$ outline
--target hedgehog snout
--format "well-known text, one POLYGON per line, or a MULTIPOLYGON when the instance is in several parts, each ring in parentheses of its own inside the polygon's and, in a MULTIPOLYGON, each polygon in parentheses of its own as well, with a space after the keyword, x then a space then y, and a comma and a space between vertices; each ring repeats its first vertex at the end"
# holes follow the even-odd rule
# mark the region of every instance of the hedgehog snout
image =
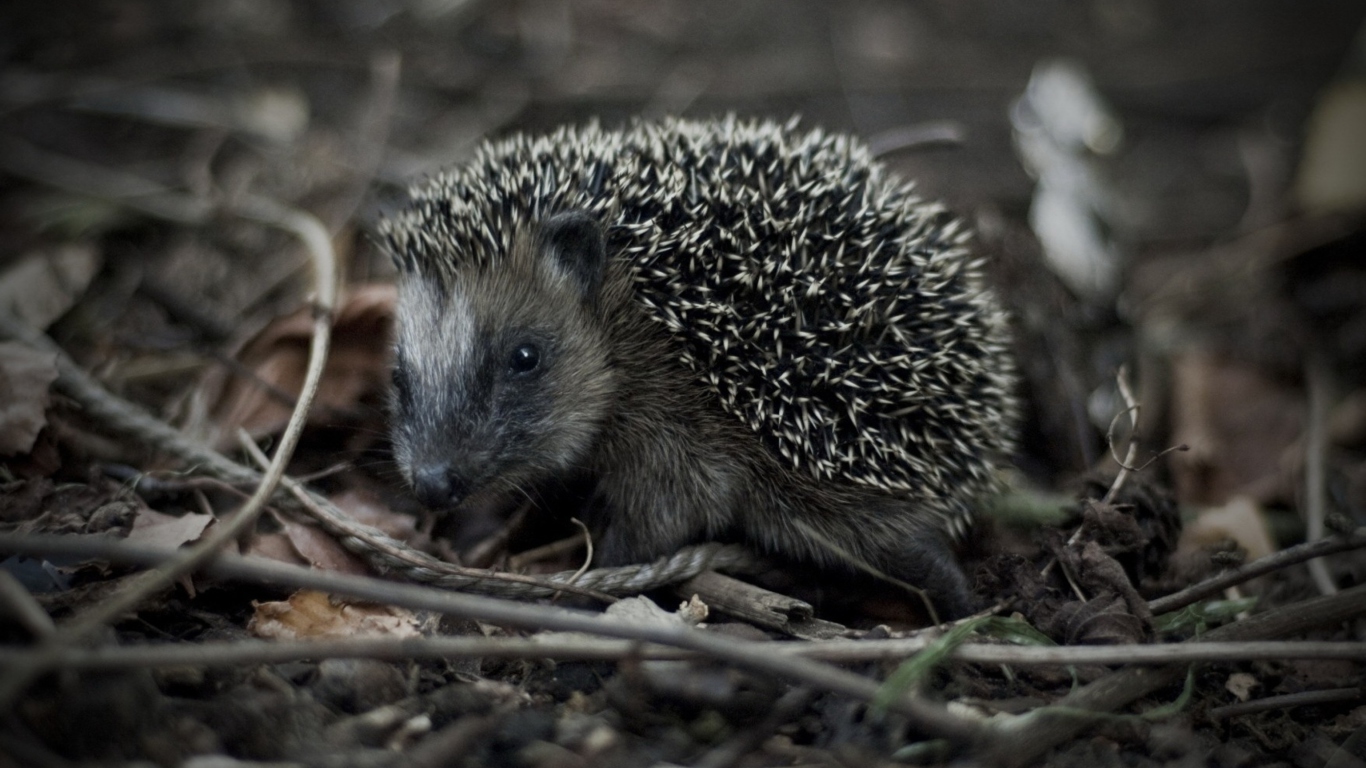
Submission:
POLYGON ((458 505, 472 492, 472 484, 447 464, 430 464, 415 468, 412 474, 412 480, 415 493, 419 500, 427 507, 436 510, 448 509, 458 505))

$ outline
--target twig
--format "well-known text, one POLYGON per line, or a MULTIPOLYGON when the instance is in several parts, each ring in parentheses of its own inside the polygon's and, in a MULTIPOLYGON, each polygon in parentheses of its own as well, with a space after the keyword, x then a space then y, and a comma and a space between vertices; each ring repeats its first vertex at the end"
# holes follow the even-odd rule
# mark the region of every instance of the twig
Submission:
POLYGON ((36 638, 43 638, 52 634, 56 628, 50 617, 34 599, 27 589, 7 570, 0 569, 0 604, 9 609, 9 613, 36 638))
MULTIPOLYGON (((1095 720, 1067 714, 1063 710, 1081 710, 1091 712, 1111 712, 1159 689, 1178 683, 1186 671, 1177 665, 1158 668, 1130 668, 1113 673, 1074 691, 1059 701, 1057 709, 1047 708, 1000 723, 989 732, 980 749, 981 756, 989 765, 1020 766, 1032 762, 1052 748, 1074 737, 1095 720)), ((1366 612, 1366 584, 1329 596, 1319 597, 1275 609, 1210 631, 1204 637, 1207 642, 1270 639, 1287 636, 1313 627, 1348 620, 1366 612)))
MULTIPOLYGON (((62 669, 112 670, 188 666, 225 667, 339 658, 359 658, 393 661, 466 658, 547 659, 582 661, 679 660, 699 658, 697 652, 628 640, 618 640, 549 633, 530 638, 486 637, 380 637, 283 641, 247 640, 62 649, 59 659, 62 669)), ((1194 642, 1163 645, 1143 644, 1041 647, 966 642, 950 652, 949 658, 964 663, 1023 666, 1157 665, 1304 659, 1366 661, 1366 643, 1309 641, 1250 641, 1246 642, 1194 642)), ((931 639, 862 641, 851 640, 771 642, 764 645, 775 656, 806 658, 831 663, 854 663, 903 660, 929 646, 931 639)), ((0 665, 19 668, 32 662, 40 651, 0 647, 0 665)))
POLYGON ((1123 412, 1130 416, 1131 428, 1127 452, 1122 462, 1115 453, 1113 432, 1118 415, 1111 423, 1107 438, 1112 457, 1119 463, 1120 469, 1101 503, 1106 505, 1111 504, 1129 474, 1138 450, 1138 441, 1137 436, 1141 407, 1132 394, 1128 379, 1126 366, 1121 365, 1116 375, 1116 379, 1118 390, 1126 406, 1123 412))
POLYGON ((1204 599, 1221 593, 1228 588, 1285 567, 1324 556, 1366 547, 1366 528, 1359 528, 1351 534, 1344 536, 1335 536, 1294 546, 1255 560, 1238 568, 1213 577, 1175 593, 1149 602, 1149 608, 1155 614, 1166 613, 1183 608, 1204 599))
POLYGON ((814 608, 807 602, 771 591, 709 570, 674 587, 674 592, 685 599, 695 594, 710 607, 763 628, 791 634, 791 623, 811 620, 814 615, 814 608))
POLYGON ((1213 708, 1208 712, 1211 719, 1223 719, 1272 710, 1311 705, 1355 701, 1362 699, 1366 689, 1359 687, 1346 687, 1331 689, 1300 692, 1266 697, 1213 708))
MULTIPOLYGON (((1107 430, 1107 443, 1111 456, 1119 464, 1119 471, 1100 503, 1110 504, 1121 488, 1129 473, 1137 451, 1137 432, 1141 407, 1134 398, 1128 383, 1126 366, 1121 365, 1116 374, 1117 386, 1126 408, 1113 417, 1107 430), (1131 431, 1126 456, 1122 461, 1115 451, 1114 429, 1121 416, 1126 414, 1130 415, 1131 431)), ((1064 565, 1063 571, 1066 579, 1082 602, 1086 602, 1086 597, 1064 565)), ((1065 546, 1070 548, 1077 544, 1085 527, 1079 524, 1066 541, 1065 546)), ((1040 577, 1047 577, 1060 561, 1054 556, 1040 571, 1040 577)))
MULTIPOLYGON (((338 573, 321 571, 222 553, 203 568, 207 575, 235 580, 317 590, 351 598, 396 605, 517 628, 579 632, 647 642, 695 651, 749 670, 795 680, 816 689, 848 696, 860 701, 870 701, 880 692, 877 682, 819 662, 771 653, 771 643, 746 641, 677 625, 637 624, 561 607, 522 603, 338 573)), ((132 545, 126 542, 73 537, 0 534, 0 551, 31 555, 64 553, 93 556, 154 565, 169 554, 164 548, 132 545)), ((966 745, 980 737, 981 725, 949 712, 946 708, 912 694, 898 697, 888 708, 906 717, 910 724, 926 733, 966 745)))
POLYGON ((585 544, 585 536, 581 533, 573 535, 536 547, 519 552, 507 558, 507 567, 512 570, 520 570, 532 564, 545 560, 574 552, 584 548, 585 544))
MULTIPOLYGON (((1304 439, 1305 467, 1305 497, 1306 541, 1313 542, 1323 539, 1325 534, 1326 502, 1326 455, 1328 450, 1326 425, 1331 389, 1330 374, 1326 365, 1318 355, 1311 352, 1305 367, 1308 393, 1308 421, 1304 439)), ((1335 594, 1338 588, 1324 560, 1315 559, 1308 563, 1310 574, 1320 594, 1335 594)))
POLYGON ((574 573, 568 582, 572 585, 575 584, 589 568, 593 558, 594 552, 594 546, 592 536, 590 531, 586 525, 576 517, 571 517, 571 522, 579 528, 583 537, 585 544, 585 553, 584 558, 580 566, 574 573))

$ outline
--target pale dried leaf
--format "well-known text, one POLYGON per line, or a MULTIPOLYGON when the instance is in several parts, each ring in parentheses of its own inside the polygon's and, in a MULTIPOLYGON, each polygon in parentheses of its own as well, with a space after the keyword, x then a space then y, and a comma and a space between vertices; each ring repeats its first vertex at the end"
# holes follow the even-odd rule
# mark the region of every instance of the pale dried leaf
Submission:
POLYGON ((1226 540, 1232 540, 1247 553, 1247 559, 1252 560, 1274 553, 1277 549, 1261 507, 1252 499, 1240 496, 1232 499, 1223 506, 1201 510, 1194 519, 1185 525, 1177 545, 1176 556, 1180 557, 1206 549, 1226 540))
POLYGON ((164 514, 148 508, 139 510, 127 540, 147 544, 175 548, 198 540, 215 519, 211 514, 189 513, 178 517, 164 514))
POLYGON ((49 386, 57 379, 56 354, 35 351, 21 344, 10 342, 0 342, 0 455, 11 455, 28 453, 32 449, 37 436, 46 425, 46 409, 49 399, 49 386))
POLYGON ((101 259, 92 245, 71 243, 28 254, 17 261, 0 275, 0 309, 36 328, 44 329, 68 311, 81 296, 100 267, 101 259))
POLYGON ((709 617, 710 608, 698 595, 694 594, 687 601, 681 602, 677 614, 688 625, 698 625, 709 617))
POLYGON ((326 593, 309 590, 301 590, 291 595, 287 601, 255 603, 255 612, 248 624, 248 631, 260 638, 283 640, 369 636, 416 637, 420 635, 417 617, 411 612, 401 608, 369 604, 360 604, 335 601, 326 593))

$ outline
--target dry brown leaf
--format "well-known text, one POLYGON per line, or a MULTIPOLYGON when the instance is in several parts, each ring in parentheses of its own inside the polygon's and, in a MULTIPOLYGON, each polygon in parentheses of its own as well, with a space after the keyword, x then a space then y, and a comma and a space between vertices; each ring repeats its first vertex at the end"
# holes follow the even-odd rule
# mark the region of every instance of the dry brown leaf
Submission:
POLYGON ((297 551, 287 535, 281 532, 274 533, 258 533, 252 536, 243 554, 249 557, 256 557, 281 562, 292 565, 308 565, 308 563, 297 551))
POLYGON ((30 452, 38 435, 46 425, 46 409, 49 399, 49 388, 58 376, 55 354, 39 352, 14 342, 2 342, 0 346, 0 455, 24 454, 30 452))
POLYGON ((80 297, 100 267, 101 259, 93 246, 86 244, 65 244, 25 255, 0 275, 0 308, 35 328, 44 329, 69 310, 80 297))
POLYGON ((420 635, 417 617, 411 612, 401 608, 369 604, 359 604, 334 601, 328 594, 310 590, 301 590, 291 595, 287 601, 255 603, 255 612, 248 624, 248 631, 260 638, 283 640, 368 636, 415 637, 420 635))
POLYGON ((1249 560, 1259 558, 1274 553, 1277 549, 1259 505, 1248 497, 1235 497, 1221 507, 1204 509, 1184 527, 1176 549, 1176 556, 1185 557, 1216 545, 1225 540, 1233 540, 1245 551, 1249 560))
POLYGON ((189 513, 178 517, 164 514, 144 507, 138 512, 127 540, 142 543, 175 548, 198 540, 215 519, 211 514, 189 513))
POLYGON ((282 522, 285 534, 294 549, 307 563, 320 570, 333 571, 357 575, 370 575, 370 572, 362 560, 347 550, 333 537, 317 528, 286 520, 282 522))
MULTIPOLYGON (((223 367, 215 367, 205 377, 195 398, 200 402, 186 429, 223 450, 235 445, 237 428, 242 427, 255 439, 279 432, 287 422, 292 408, 265 388, 269 386, 294 398, 300 391, 305 373, 312 330, 312 313, 306 308, 275 320, 242 347, 237 356, 238 361, 257 378, 253 381, 234 375, 223 367)), ((390 330, 396 294, 393 284, 371 284, 351 289, 337 310, 327 364, 310 415, 310 420, 336 423, 338 412, 354 412, 365 397, 381 393, 387 384, 391 352, 390 330)))
POLYGON ((418 548, 425 548, 430 538, 417 529, 417 520, 412 515, 394 512, 376 495, 363 489, 351 489, 329 498, 333 504, 359 523, 375 528, 393 538, 418 548))
POLYGON ((1282 471, 1287 451, 1295 445, 1303 429, 1305 413, 1303 394, 1252 365, 1197 353, 1182 355, 1173 360, 1172 443, 1189 445, 1188 451, 1169 454, 1178 500, 1197 505, 1220 505, 1236 495, 1248 495, 1260 503, 1293 498, 1293 475, 1282 471))

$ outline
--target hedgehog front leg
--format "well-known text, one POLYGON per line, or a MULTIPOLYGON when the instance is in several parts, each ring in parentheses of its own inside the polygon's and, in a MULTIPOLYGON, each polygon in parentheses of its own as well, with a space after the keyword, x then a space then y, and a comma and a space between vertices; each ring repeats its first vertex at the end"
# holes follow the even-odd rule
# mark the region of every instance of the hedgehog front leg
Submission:
POLYGON ((734 489, 742 482, 735 465, 713 446, 706 446, 691 429, 682 424, 672 425, 657 422, 634 425, 627 439, 618 440, 604 456, 595 494, 586 512, 595 535, 595 560, 603 566, 645 561, 669 554, 686 545, 716 539, 733 528, 737 494, 734 489))
POLYGON ((745 516, 752 523, 746 537, 773 552, 848 572, 890 577, 923 590, 936 605, 941 619, 956 618, 974 611, 976 603, 967 580, 956 558, 949 537, 933 523, 941 517, 909 500, 896 498, 877 491, 817 484, 799 487, 774 484, 757 494, 751 507, 771 510, 766 514, 745 516))

